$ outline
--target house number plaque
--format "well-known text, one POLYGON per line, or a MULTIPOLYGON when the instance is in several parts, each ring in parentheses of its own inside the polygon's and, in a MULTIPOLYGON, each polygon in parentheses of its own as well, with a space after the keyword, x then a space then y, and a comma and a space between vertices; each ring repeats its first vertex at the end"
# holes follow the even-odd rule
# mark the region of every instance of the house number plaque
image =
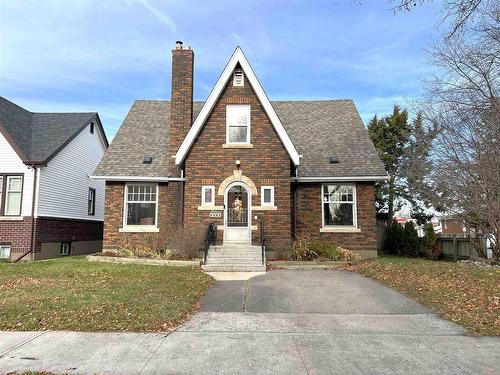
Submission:
POLYGON ((220 211, 210 211, 209 213, 209 217, 212 218, 221 218, 222 216, 222 212, 220 211))

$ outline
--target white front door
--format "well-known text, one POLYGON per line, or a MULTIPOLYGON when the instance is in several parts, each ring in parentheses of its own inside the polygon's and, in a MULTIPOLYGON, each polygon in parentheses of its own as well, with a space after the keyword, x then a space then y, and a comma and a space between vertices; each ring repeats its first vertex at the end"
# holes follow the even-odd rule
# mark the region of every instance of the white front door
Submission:
POLYGON ((250 223, 251 219, 250 204, 251 200, 250 191, 243 183, 234 183, 228 187, 225 194, 224 235, 224 243, 250 243, 251 239, 250 223))

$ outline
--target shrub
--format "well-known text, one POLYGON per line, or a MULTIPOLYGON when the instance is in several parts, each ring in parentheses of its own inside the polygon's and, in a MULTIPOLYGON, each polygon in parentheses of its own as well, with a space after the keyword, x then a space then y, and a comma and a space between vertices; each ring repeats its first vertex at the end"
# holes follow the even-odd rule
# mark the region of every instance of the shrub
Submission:
POLYGON ((419 239, 418 234, 415 228, 413 223, 408 221, 405 224, 402 234, 402 243, 401 250, 402 254, 407 256, 414 257, 418 257, 419 243, 419 239))
POLYGON ((204 247, 204 240, 206 232, 206 227, 201 227, 178 229, 171 232, 169 243, 173 258, 188 259, 198 258, 204 247))
POLYGON ((336 250, 338 254, 338 260, 353 261, 362 259, 361 258, 361 256, 357 253, 353 251, 345 249, 341 247, 337 247, 336 250))
POLYGON ((334 244, 324 241, 319 241, 317 240, 310 243, 310 248, 314 253, 318 254, 318 257, 322 257, 334 260, 336 260, 338 256, 337 248, 334 244))
POLYGON ((124 248, 118 248, 117 251, 117 256, 122 257, 130 258, 134 257, 134 253, 130 249, 124 248))
POLYGON ((420 253, 429 259, 433 260, 437 260, 441 254, 441 249, 437 243, 435 234, 434 229, 432 223, 429 222, 424 225, 424 236, 421 240, 420 253))
POLYGON ((399 223, 394 220, 391 225, 387 228, 386 232, 386 236, 384 242, 384 249, 386 253, 396 255, 401 255, 401 247, 403 236, 403 229, 399 223))
POLYGON ((318 254, 311 249, 311 243, 309 235, 305 233, 302 233, 297 235, 296 239, 293 244, 290 254, 292 259, 297 260, 312 260, 318 258, 318 254))

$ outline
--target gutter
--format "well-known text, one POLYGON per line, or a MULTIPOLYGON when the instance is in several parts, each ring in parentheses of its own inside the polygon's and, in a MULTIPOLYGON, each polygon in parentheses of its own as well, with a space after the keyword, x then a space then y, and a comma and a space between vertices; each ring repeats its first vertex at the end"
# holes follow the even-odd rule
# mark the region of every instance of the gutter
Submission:
POLYGON ((379 181, 388 180, 390 176, 362 176, 340 177, 323 177, 318 176, 318 177, 291 177, 292 182, 333 182, 340 181, 338 182, 345 181, 379 181))

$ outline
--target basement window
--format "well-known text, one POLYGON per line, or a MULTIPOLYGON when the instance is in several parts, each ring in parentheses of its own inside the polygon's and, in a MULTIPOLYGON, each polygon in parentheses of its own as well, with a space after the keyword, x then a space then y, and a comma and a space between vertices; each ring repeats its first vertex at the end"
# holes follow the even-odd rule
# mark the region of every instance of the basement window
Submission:
POLYGON ((70 243, 66 242, 64 242, 60 244, 60 256, 66 256, 70 254, 70 243))
POLYGON ((244 74, 242 69, 236 69, 233 74, 233 86, 240 86, 240 87, 244 86, 244 74))
POLYGON ((11 250, 11 246, 9 245, 0 245, 0 259, 9 259, 10 257, 11 250))

